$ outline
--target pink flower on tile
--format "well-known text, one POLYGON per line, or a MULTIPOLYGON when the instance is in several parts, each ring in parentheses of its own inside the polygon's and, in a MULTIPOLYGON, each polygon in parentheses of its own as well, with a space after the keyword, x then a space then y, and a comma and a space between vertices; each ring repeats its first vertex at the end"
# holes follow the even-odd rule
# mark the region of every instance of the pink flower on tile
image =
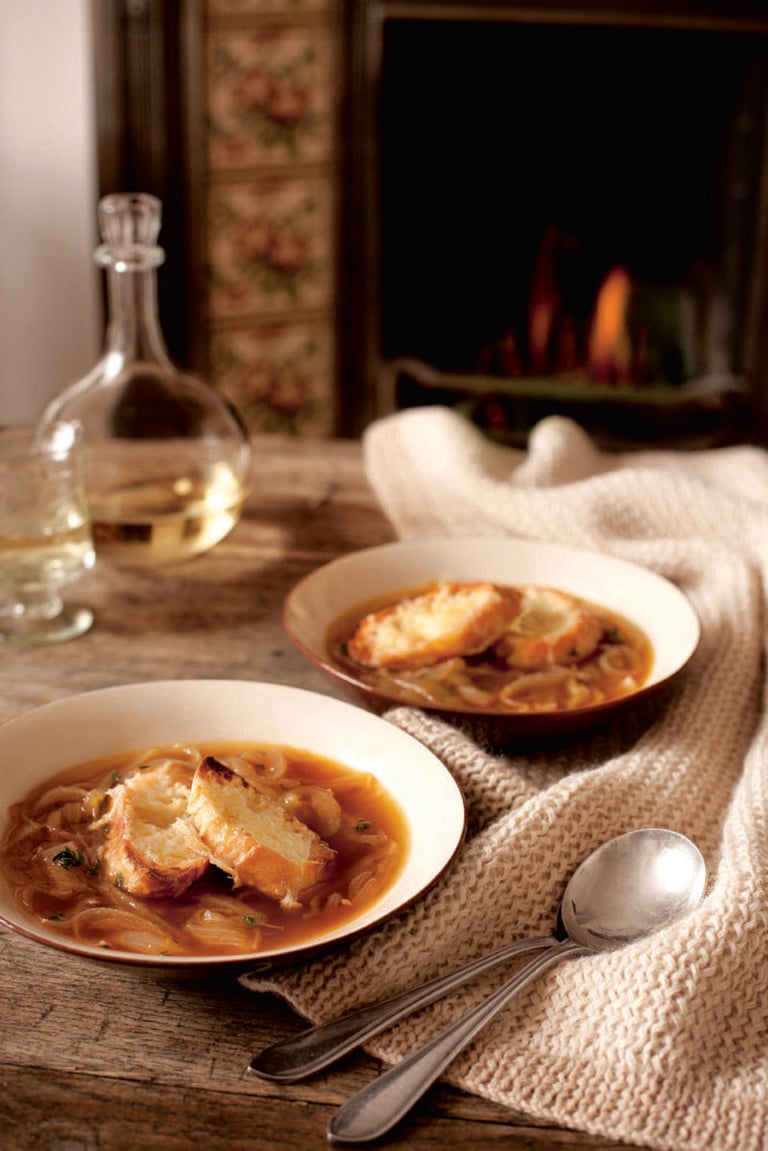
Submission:
POLYGON ((311 381, 307 376, 297 372, 289 373, 280 374, 276 373, 271 382, 267 398, 272 407, 278 411, 288 415, 294 415, 300 412, 312 395, 311 381))
POLYGON ((300 233, 284 231, 275 234, 267 256, 267 261, 272 268, 285 273, 297 272, 307 261, 310 251, 310 246, 308 238, 300 233))
POLYGON ((246 154, 250 145, 248 140, 244 137, 240 135, 230 135, 221 141, 221 146, 231 160, 235 160, 246 154))
POLYGON ((310 94, 308 88, 295 82, 275 82, 265 109, 266 113, 274 120, 286 125, 294 125, 299 123, 308 113, 310 106, 310 94))
POLYGON ((274 244, 274 228, 266 218, 258 217, 240 225, 234 238, 234 248, 238 251, 247 259, 253 261, 265 261, 270 262, 269 257, 274 244))
POLYGON ((240 72, 232 84, 231 91, 231 97, 234 103, 244 109, 248 110, 265 108, 271 101, 273 94, 273 81, 267 70, 259 65, 254 65, 240 72))

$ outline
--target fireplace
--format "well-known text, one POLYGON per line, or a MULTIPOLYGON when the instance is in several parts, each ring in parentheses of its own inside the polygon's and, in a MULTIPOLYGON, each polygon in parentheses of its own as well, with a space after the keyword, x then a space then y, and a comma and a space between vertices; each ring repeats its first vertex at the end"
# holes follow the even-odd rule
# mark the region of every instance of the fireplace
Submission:
POLYGON ((768 17, 759 16, 760 4, 706 4, 656 15, 651 5, 576 6, 364 0, 347 6, 347 163, 342 234, 345 238, 343 332, 352 420, 358 427, 386 411, 423 403, 452 403, 501 440, 520 444, 538 419, 558 411, 579 421, 605 446, 675 445, 696 447, 752 439, 765 441, 768 407, 768 283, 766 94, 768 90, 768 17))

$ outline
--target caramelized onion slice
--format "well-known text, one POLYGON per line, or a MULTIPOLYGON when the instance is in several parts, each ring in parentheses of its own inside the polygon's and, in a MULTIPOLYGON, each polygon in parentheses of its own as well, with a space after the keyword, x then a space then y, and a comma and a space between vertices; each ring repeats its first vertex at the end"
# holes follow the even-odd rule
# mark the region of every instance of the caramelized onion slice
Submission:
POLYGON ((71 922, 72 933, 77 940, 96 946, 103 946, 114 949, 151 954, 177 953, 179 949, 170 934, 159 925, 136 913, 119 908, 101 907, 90 907, 81 910, 74 915, 71 922))
POLYGON ((236 912, 231 908, 224 910, 213 907, 200 907, 186 920, 185 931, 208 950, 221 953, 239 953, 258 949, 260 940, 259 917, 236 912))

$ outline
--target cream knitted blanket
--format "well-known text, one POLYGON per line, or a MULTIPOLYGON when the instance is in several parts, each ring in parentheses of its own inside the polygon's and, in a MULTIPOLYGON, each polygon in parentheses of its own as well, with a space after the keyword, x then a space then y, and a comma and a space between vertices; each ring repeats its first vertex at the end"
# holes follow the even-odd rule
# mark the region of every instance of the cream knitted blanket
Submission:
MULTIPOLYGON (((470 820, 467 840, 449 873, 417 904, 337 955, 319 959, 303 969, 261 978, 259 986, 282 993, 306 1018, 316 1022, 444 972, 511 938, 549 932, 566 880, 580 860, 603 840, 636 827, 662 824, 682 831, 699 844, 708 862, 709 882, 703 905, 690 919, 639 944, 562 964, 509 1006, 447 1070, 447 1081, 542 1121, 669 1151, 763 1151, 768 1145, 768 737, 763 666, 768 578, 768 453, 747 446, 686 454, 656 452, 610 455, 599 452, 579 426, 555 416, 535 427, 526 453, 492 444, 461 417, 440 407, 398 413, 370 426, 363 441, 369 480, 399 535, 517 535, 594 548, 643 564, 682 586, 700 615, 704 632, 699 650, 662 710, 560 748, 507 755, 488 751, 463 733, 412 708, 396 708, 387 717, 431 748, 454 774, 467 796, 470 820)), ((508 967, 430 1007, 367 1045, 385 1061, 396 1061, 511 974, 508 967)))

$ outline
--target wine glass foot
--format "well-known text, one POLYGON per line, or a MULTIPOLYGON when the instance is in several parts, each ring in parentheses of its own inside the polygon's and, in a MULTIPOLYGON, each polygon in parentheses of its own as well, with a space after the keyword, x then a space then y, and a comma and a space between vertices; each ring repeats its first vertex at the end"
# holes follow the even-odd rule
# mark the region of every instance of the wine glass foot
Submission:
POLYGON ((76 638, 89 630, 94 620, 93 612, 85 606, 74 604, 64 604, 59 612, 50 618, 25 616, 16 617, 0 614, 0 644, 9 643, 30 645, 62 642, 76 638))

